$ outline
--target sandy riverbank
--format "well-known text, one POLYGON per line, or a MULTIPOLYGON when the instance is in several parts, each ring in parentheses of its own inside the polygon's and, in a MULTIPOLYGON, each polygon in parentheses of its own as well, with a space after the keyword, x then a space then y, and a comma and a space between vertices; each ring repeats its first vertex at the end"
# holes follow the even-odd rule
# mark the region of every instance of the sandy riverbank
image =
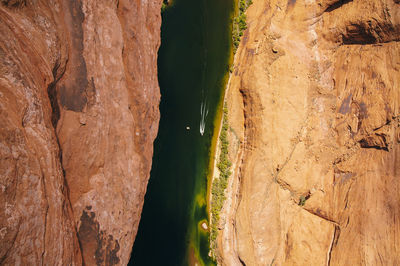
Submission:
MULTIPOLYGON (((237 258, 236 254, 230 254, 229 257, 226 253, 230 253, 235 252, 236 241, 234 231, 235 231, 234 224, 234 216, 236 208, 237 208, 240 184, 239 175, 239 163, 242 159, 241 144, 240 138, 234 130, 230 121, 234 118, 230 113, 229 106, 233 106, 230 102, 228 87, 230 86, 231 78, 229 78, 223 104, 228 105, 228 121, 229 127, 228 131, 229 147, 229 151, 228 155, 231 162, 231 170, 232 172, 228 180, 228 184, 225 193, 226 199, 220 212, 220 219, 218 223, 218 236, 216 242, 216 249, 214 251, 218 257, 222 256, 226 258, 235 258, 229 261, 229 265, 240 265, 240 262, 237 258)), ((223 121, 223 116, 221 116, 218 133, 215 145, 216 145, 213 160, 213 166, 212 170, 211 181, 208 192, 209 220, 210 228, 212 225, 212 215, 211 211, 212 193, 211 194, 212 183, 220 176, 220 172, 217 166, 221 151, 221 142, 220 137, 223 121)))

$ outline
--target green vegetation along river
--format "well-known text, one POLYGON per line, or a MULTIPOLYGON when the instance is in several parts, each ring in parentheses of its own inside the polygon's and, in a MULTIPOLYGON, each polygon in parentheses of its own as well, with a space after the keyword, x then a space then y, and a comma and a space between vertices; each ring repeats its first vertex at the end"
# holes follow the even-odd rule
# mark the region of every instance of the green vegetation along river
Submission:
POLYGON ((221 115, 223 91, 228 77, 231 48, 231 18, 234 7, 234 0, 175 0, 165 10, 162 15, 161 43, 158 62, 159 82, 162 96, 160 106, 161 117, 158 136, 154 145, 153 165, 144 204, 142 216, 129 265, 187 265, 191 264, 208 265, 215 265, 208 255, 209 251, 208 232, 201 227, 202 221, 208 221, 207 200, 207 178, 209 170, 212 141, 216 117, 221 115))

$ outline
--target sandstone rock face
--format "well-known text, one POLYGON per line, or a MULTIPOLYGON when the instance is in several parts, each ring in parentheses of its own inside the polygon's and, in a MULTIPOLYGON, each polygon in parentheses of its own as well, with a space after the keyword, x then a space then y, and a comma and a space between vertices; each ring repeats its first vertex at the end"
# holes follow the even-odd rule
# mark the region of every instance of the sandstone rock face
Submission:
POLYGON ((128 264, 131 249, 137 230, 151 164, 152 144, 157 132, 159 116, 158 109, 159 95, 156 64, 161 22, 160 13, 161 1, 155 0, 143 1, 92 1, 88 0, 76 1, 59 0, 41 1, 20 1, 0 1, 0 204, 0 264, 9 265, 115 265, 128 264))
POLYGON ((400 1, 388 0, 353 1, 325 0, 314 1, 310 0, 254 0, 247 13, 248 26, 235 58, 235 66, 227 94, 230 124, 232 129, 231 143, 240 142, 239 150, 232 153, 235 170, 228 193, 229 199, 224 210, 226 221, 220 234, 219 247, 222 264, 229 265, 354 265, 400 265, 400 115, 400 1))

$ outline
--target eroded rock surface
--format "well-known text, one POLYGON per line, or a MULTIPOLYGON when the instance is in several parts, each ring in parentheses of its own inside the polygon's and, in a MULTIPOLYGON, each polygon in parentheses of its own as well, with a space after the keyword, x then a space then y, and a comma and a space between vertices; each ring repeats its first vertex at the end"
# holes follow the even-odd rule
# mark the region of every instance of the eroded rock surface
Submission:
POLYGON ((400 263, 400 144, 400 3, 394 0, 348 1, 329 0, 311 1, 254 0, 247 13, 248 26, 235 58, 235 65, 227 96, 232 143, 239 140, 240 149, 231 154, 235 169, 229 204, 224 209, 226 219, 219 240, 220 261, 226 265, 353 265, 396 265, 400 263))
POLYGON ((0 196, 0 264, 11 265, 82 265, 122 265, 127 264, 138 225, 151 164, 152 144, 157 132, 159 115, 158 111, 159 93, 156 70, 156 59, 159 42, 161 1, 92 1, 88 0, 76 1, 59 0, 45 1, 0 1, 0 4, 0 196))

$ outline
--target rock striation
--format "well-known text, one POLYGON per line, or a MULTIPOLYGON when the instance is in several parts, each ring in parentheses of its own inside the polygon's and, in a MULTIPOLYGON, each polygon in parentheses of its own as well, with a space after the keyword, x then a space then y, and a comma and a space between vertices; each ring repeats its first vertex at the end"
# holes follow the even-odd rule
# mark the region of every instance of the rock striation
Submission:
POLYGON ((97 1, 83 0, 77 1, 57 0, 41 1, 19 0, 1 0, 0 5, 0 241, 0 265, 124 265, 128 263, 131 250, 138 226, 151 165, 153 141, 157 133, 159 116, 158 105, 160 96, 157 79, 157 52, 160 42, 161 0, 139 1, 97 1))
POLYGON ((231 153, 234 171, 227 191, 228 199, 224 209, 224 222, 220 225, 219 244, 220 264, 229 265, 400 265, 400 106, 400 2, 393 0, 321 0, 317 1, 305 0, 254 0, 247 13, 247 27, 236 55, 226 98, 229 111, 230 136, 233 146, 231 153))

